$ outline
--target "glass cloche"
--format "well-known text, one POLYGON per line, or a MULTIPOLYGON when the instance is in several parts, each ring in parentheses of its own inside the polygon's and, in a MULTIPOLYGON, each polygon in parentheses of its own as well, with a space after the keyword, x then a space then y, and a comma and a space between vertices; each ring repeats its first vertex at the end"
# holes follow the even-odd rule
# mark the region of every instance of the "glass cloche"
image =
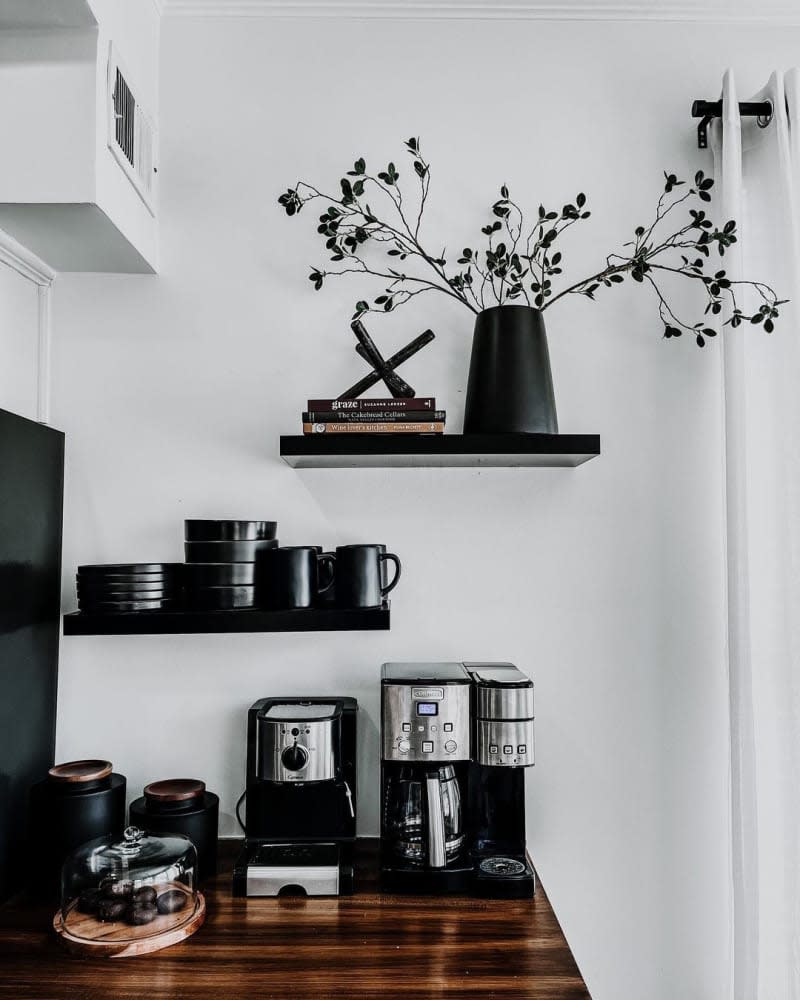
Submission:
POLYGON ((204 922, 205 902, 196 888, 197 853, 190 839, 182 834, 154 835, 130 826, 121 837, 102 837, 84 844, 68 857, 63 867, 61 907, 54 922, 56 930, 73 949, 90 953, 140 954, 173 944, 194 932, 204 922))

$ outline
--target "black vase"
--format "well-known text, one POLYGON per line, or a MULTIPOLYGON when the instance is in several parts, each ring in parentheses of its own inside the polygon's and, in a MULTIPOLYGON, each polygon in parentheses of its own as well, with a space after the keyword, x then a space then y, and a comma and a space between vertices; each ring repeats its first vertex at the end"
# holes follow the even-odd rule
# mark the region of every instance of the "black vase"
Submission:
POLYGON ((546 334, 542 313, 531 307, 519 305, 505 305, 485 309, 476 317, 465 406, 464 433, 474 434, 533 433, 558 434, 558 426, 546 334))

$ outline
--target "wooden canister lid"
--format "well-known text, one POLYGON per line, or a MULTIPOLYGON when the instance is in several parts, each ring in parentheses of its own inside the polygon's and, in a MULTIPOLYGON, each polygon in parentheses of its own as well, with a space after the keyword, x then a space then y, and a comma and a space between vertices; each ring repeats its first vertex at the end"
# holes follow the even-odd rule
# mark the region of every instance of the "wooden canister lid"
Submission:
POLYGON ((103 760, 87 759, 58 764, 48 770, 48 776, 53 780, 60 782, 73 784, 97 781, 107 777, 112 774, 113 766, 111 762, 103 760))
POLYGON ((166 779, 148 784, 144 789, 144 796, 150 803, 170 803, 190 801, 202 797, 206 789, 205 783, 197 779, 166 779))

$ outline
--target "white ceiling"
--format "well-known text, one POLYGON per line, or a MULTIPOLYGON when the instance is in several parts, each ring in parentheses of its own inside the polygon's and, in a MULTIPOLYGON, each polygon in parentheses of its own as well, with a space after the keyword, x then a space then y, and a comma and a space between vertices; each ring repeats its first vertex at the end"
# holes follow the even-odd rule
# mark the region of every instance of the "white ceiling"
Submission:
POLYGON ((57 27, 76 28, 93 26, 97 23, 87 0, 0 0, 0 30, 26 30, 57 27))
POLYGON ((628 0, 622 4, 602 0, 561 0, 557 2, 538 0, 155 0, 166 16, 227 16, 392 17, 565 19, 576 20, 662 20, 800 24, 800 0, 698 0, 694 3, 683 0, 628 0))

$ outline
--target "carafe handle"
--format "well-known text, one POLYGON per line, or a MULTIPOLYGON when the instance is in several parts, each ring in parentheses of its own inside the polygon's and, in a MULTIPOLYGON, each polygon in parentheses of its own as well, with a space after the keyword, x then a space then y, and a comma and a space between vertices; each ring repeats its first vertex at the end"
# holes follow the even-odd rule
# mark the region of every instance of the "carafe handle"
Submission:
POLYGON ((426 775, 426 786, 428 841, 428 863, 431 868, 444 868, 446 863, 444 813, 440 780, 438 772, 426 775))

